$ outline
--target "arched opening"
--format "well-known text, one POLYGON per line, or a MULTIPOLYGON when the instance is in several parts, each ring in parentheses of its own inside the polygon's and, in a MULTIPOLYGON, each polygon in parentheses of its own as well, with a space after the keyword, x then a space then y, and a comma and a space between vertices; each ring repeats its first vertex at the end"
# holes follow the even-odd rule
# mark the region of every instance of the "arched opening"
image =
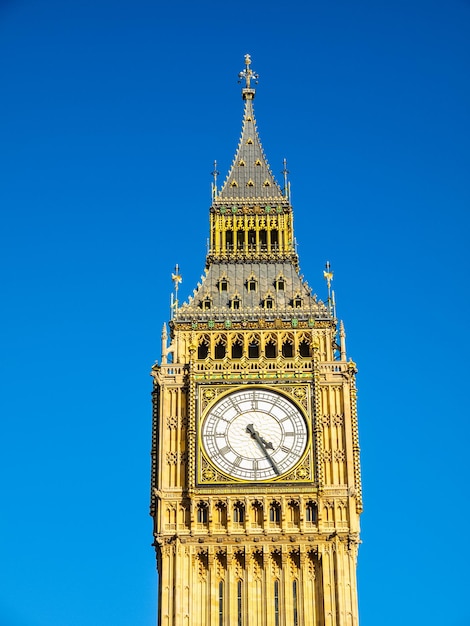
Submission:
POLYGON ((281 517, 281 509, 279 504, 275 502, 274 502, 270 505, 269 514, 269 520, 272 525, 278 526, 280 525, 281 517))
POLYGON ((317 515, 317 511, 315 503, 311 501, 310 501, 306 503, 305 516, 305 521, 310 524, 315 523, 316 523, 317 515))
POLYGON ((299 347, 299 353, 301 357, 310 357, 310 345, 308 341, 304 339, 300 342, 299 347))
POLYGON ((232 344, 231 355, 233 359, 239 359, 242 357, 243 353, 243 345, 241 340, 237 338, 232 344))
POLYGON ((250 341, 248 349, 248 357, 251 358, 259 358, 259 343, 254 339, 250 341))
POLYGON ((208 511, 206 503, 200 503, 198 504, 197 509, 197 522, 198 524, 207 525, 208 521, 208 511))
POLYGON ((221 341, 220 341, 216 343, 215 348, 214 355, 215 359, 223 359, 226 355, 226 348, 225 344, 221 341))
POLYGON ((276 250, 278 247, 278 231, 276 230, 271 230, 271 249, 276 250))
POLYGON ((282 345, 282 356, 286 358, 292 358, 293 356, 293 345, 287 340, 285 340, 282 345))
POLYGON ((259 231, 259 237, 260 249, 262 250, 266 250, 267 248, 267 232, 264 228, 259 231))
POLYGON ((231 230, 227 230, 226 233, 226 250, 229 251, 233 250, 233 231, 231 230))
POLYGON ((204 339, 199 345, 198 348, 198 359, 206 359, 208 355, 209 351, 209 345, 208 341, 204 339))
POLYGON ((273 339, 270 339, 265 345, 265 357, 271 359, 272 359, 276 358, 277 354, 277 347, 273 339))
POLYGON ((245 511, 244 507, 242 503, 236 503, 233 510, 233 520, 235 524, 242 524, 245 520, 245 511))

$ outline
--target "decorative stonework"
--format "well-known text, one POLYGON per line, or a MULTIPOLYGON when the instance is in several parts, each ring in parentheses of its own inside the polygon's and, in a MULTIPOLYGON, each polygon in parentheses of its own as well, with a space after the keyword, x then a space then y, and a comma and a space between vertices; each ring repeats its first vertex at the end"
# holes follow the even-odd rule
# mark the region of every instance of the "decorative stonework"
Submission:
POLYGON ((177 417, 171 416, 173 417, 167 417, 167 428, 171 430, 176 429, 178 426, 178 421, 177 417))
POLYGON ((343 462, 345 459, 345 454, 344 450, 335 450, 334 453, 334 460, 337 462, 343 462))

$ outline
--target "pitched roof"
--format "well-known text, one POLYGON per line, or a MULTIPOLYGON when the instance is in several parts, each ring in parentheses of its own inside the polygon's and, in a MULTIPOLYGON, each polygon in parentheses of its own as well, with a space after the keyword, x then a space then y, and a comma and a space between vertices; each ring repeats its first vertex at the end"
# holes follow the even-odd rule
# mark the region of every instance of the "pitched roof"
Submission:
POLYGON ((270 201, 274 203, 285 202, 286 198, 274 177, 263 150, 258 133, 254 112, 253 101, 255 93, 254 89, 247 87, 242 90, 242 94, 245 101, 245 106, 240 140, 231 167, 220 192, 216 194, 214 200, 215 204, 237 200, 244 201, 248 199, 255 200, 270 201))

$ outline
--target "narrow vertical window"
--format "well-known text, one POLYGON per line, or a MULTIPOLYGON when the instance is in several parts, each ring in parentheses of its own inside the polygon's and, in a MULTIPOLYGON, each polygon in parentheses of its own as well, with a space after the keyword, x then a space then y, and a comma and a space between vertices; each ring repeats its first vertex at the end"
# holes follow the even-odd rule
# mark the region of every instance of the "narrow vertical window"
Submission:
POLYGON ((219 582, 218 605, 219 621, 219 626, 223 626, 223 581, 219 582))
POLYGON ((237 616, 238 614, 237 621, 237 626, 242 626, 242 582, 238 580, 237 587, 237 616))
POLYGON ((276 580, 274 583, 274 615, 275 619, 274 622, 274 626, 279 626, 279 581, 276 580))
POLYGON ((297 582, 295 579, 293 582, 293 622, 294 626, 298 626, 298 618, 297 597, 297 582))

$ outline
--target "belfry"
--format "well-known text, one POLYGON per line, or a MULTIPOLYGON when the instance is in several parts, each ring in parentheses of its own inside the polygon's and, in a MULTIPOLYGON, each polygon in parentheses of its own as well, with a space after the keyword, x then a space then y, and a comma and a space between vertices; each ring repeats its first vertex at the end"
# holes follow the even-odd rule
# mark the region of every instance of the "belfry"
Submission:
POLYGON ((153 407, 151 505, 159 579, 158 626, 358 626, 356 564, 359 539, 359 516, 362 509, 354 361, 347 360, 344 325, 338 322, 330 291, 332 273, 327 265, 328 299, 320 301, 300 274, 293 230, 293 216, 286 167, 282 189, 272 174, 258 134, 253 107, 257 77, 246 54, 244 71, 240 72, 244 109, 241 136, 229 173, 219 190, 215 167, 210 212, 210 239, 204 274, 187 303, 178 302, 179 269, 173 275, 175 287, 169 331, 163 328, 161 363, 153 365, 153 407))

